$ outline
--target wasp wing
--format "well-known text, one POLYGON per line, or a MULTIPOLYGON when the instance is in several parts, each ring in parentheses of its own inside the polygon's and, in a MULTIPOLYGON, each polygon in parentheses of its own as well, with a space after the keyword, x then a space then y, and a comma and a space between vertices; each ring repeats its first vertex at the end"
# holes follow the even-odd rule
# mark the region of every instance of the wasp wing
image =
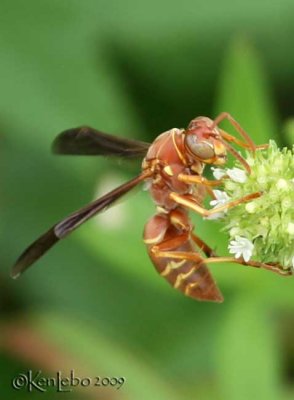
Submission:
POLYGON ((146 172, 123 184, 110 192, 73 213, 52 227, 28 247, 20 256, 13 267, 11 277, 16 278, 35 262, 61 239, 62 239, 92 217, 100 212, 104 211, 108 206, 112 204, 122 196, 128 192, 143 180, 149 176, 146 172))
POLYGON ((146 154, 150 144, 145 142, 123 138, 101 132, 90 127, 85 126, 67 130, 59 134, 55 139, 52 146, 53 152, 58 154, 79 155, 92 155, 115 156, 121 156, 129 158, 144 157, 146 154))

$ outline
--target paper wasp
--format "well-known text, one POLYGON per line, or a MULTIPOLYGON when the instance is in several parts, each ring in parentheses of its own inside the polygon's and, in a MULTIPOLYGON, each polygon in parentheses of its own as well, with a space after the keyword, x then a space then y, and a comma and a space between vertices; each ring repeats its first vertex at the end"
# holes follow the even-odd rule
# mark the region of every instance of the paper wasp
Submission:
POLYGON ((157 213, 145 224, 144 239, 148 253, 156 269, 171 285, 194 299, 207 301, 222 302, 223 297, 208 269, 207 264, 221 262, 231 262, 266 269, 281 273, 275 264, 265 264, 255 261, 245 262, 243 258, 217 257, 213 250, 193 232, 193 226, 188 215, 188 210, 192 210, 204 217, 209 216, 261 196, 260 191, 209 210, 203 207, 203 200, 206 195, 214 196, 212 188, 220 185, 222 180, 208 180, 202 175, 205 165, 224 165, 227 161, 228 152, 235 156, 250 174, 250 167, 244 158, 232 147, 230 143, 240 146, 253 152, 267 145, 256 146, 250 137, 228 113, 221 113, 216 119, 212 120, 206 117, 198 117, 192 120, 186 129, 171 129, 159 135, 152 144, 148 143, 116 137, 88 127, 81 127, 67 130, 58 135, 53 144, 53 151, 58 154, 115 156, 131 158, 144 156, 141 174, 70 215, 52 227, 25 250, 13 267, 12 276, 16 278, 60 240, 143 181, 148 181, 150 194, 157 207, 157 213), (241 136, 241 140, 220 129, 218 124, 226 118, 241 136))

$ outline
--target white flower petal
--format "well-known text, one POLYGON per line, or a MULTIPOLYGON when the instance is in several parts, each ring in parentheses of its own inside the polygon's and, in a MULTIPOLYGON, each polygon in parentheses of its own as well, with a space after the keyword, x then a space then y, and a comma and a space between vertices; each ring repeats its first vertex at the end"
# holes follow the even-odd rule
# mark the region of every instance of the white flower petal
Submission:
POLYGON ((252 242, 246 238, 240 236, 236 236, 235 239, 230 242, 228 247, 229 251, 231 254, 235 254, 235 258, 238 258, 242 256, 244 258, 245 262, 249 261, 251 257, 253 252, 254 246, 252 242))
POLYGON ((290 235, 294 235, 294 224, 293 222, 289 222, 287 227, 287 231, 290 235))
POLYGON ((226 192, 219 190, 213 190, 214 196, 215 194, 216 199, 210 201, 210 205, 214 206, 214 208, 218 206, 220 206, 227 203, 230 199, 226 192))
MULTIPOLYGON (((210 201, 210 205, 214 208, 218 207, 228 202, 230 199, 226 193, 226 192, 218 190, 213 190, 214 196, 215 194, 216 199, 210 201)), ((225 217, 224 216, 224 212, 220 212, 212 214, 211 215, 205 218, 206 219, 210 220, 214 220, 225 217)))
POLYGON ((234 181, 239 183, 243 183, 247 180, 247 176, 244 170, 238 168, 235 168, 231 169, 227 169, 227 175, 234 181))
POLYGON ((212 167, 213 175, 217 180, 221 179, 227 174, 226 170, 220 168, 216 168, 212 167))
POLYGON ((243 253, 243 257, 246 262, 248 262, 250 260, 251 254, 248 250, 244 250, 243 253))
POLYGON ((277 189, 282 190, 288 189, 288 184, 286 180, 281 178, 277 181, 276 185, 277 189))

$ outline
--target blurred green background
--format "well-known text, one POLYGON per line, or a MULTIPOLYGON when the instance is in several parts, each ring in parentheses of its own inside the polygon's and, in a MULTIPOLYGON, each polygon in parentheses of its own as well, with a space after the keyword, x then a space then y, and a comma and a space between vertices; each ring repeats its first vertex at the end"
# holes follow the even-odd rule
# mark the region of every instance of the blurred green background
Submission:
MULTIPOLYGON (((73 368, 78 376, 125 376, 126 382, 120 390, 111 387, 79 388, 63 397, 74 399, 95 399, 164 400, 168 399, 285 400, 294 398, 294 280, 236 265, 215 265, 211 269, 225 297, 224 304, 200 303, 184 297, 158 276, 148 258, 142 239, 143 226, 155 209, 147 193, 140 190, 120 204, 87 224, 53 249, 19 280, 13 282, 9 276, 10 267, 23 249, 55 222, 94 198, 135 175, 141 164, 130 166, 105 159, 80 157, 58 157, 50 154, 50 145, 56 134, 67 128, 86 124, 117 135, 151 141, 161 132, 173 127, 184 127, 197 115, 215 116, 220 111, 229 111, 251 135, 257 144, 275 138, 281 146, 293 144, 294 56, 294 6, 293 1, 182 1, 178 4, 160 0, 148 2, 99 0, 1 0, 0 7, 0 274, 0 390, 2 399, 61 398, 54 388, 45 393, 12 390, 12 378, 31 369, 51 378, 60 369, 66 377, 73 368)), ((226 254, 226 237, 221 234, 219 224, 193 217, 198 233, 222 254, 226 254)))

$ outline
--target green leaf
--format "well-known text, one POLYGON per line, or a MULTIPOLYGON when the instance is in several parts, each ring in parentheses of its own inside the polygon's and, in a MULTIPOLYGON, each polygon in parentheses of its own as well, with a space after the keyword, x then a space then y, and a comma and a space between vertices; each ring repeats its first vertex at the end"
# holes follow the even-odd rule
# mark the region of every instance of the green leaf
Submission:
POLYGON ((285 135, 286 143, 289 145, 290 149, 292 145, 293 147, 294 141, 294 117, 287 119, 284 125, 284 127, 283 131, 285 135))
POLYGON ((259 301, 259 297, 255 295, 250 296, 249 291, 244 294, 241 294, 229 308, 227 313, 219 339, 218 365, 220 388, 224 399, 229 400, 239 400, 258 399, 277 400, 281 399, 279 387, 279 362, 277 342, 274 333, 274 327, 268 311, 267 303, 259 301))
POLYGON ((41 336, 55 345, 62 350, 62 352, 70 354, 72 359, 77 360, 79 367, 83 366, 92 376, 122 376, 126 378, 126 381, 120 390, 124 398, 135 399, 150 400, 156 394, 156 400, 175 400, 181 398, 176 395, 174 388, 159 375, 154 367, 148 360, 144 359, 137 353, 135 348, 127 349, 124 343, 113 342, 110 338, 105 337, 102 333, 80 321, 72 320, 62 315, 45 314, 47 315, 37 316, 32 320, 32 326, 38 331, 41 336))
POLYGON ((248 40, 238 36, 230 45, 224 60, 220 81, 216 108, 217 112, 225 111, 230 113, 242 126, 250 135, 255 142, 259 144, 268 142, 271 138, 276 139, 278 134, 276 119, 277 119, 276 113, 273 106, 272 99, 264 68, 259 56, 248 40))

